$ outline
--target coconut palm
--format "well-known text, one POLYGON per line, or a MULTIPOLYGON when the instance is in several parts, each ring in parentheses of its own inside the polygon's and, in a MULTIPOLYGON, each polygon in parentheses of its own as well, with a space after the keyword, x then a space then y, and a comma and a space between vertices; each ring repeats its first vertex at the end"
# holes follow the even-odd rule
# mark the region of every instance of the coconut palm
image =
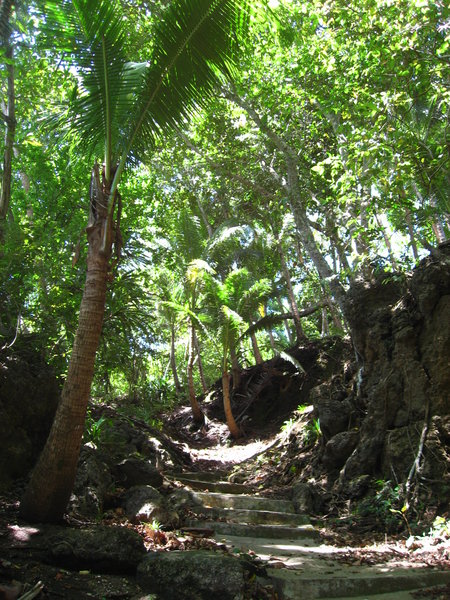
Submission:
POLYGON ((121 177, 128 163, 137 160, 168 132, 215 96, 217 82, 232 70, 239 45, 248 24, 248 3, 244 0, 174 0, 155 23, 151 37, 151 55, 143 65, 130 62, 127 49, 133 47, 119 0, 49 0, 44 3, 45 11, 42 28, 53 48, 61 48, 77 73, 80 88, 73 96, 67 120, 82 142, 101 163, 95 161, 92 168, 89 218, 87 227, 88 249, 86 282, 80 310, 78 328, 59 407, 48 440, 35 468, 21 503, 21 513, 26 519, 46 522, 60 520, 67 505, 74 481, 94 369, 95 356, 102 327, 109 267, 114 245, 120 246, 119 218, 122 201, 119 192, 121 177))
MULTIPOLYGON (((200 273, 205 283, 205 307, 208 311, 212 328, 219 333, 221 344, 222 386, 224 410, 227 424, 233 438, 241 437, 241 432, 233 416, 231 406, 230 381, 229 363, 236 354, 241 332, 248 327, 248 323, 244 320, 252 317, 258 306, 269 295, 271 284, 266 280, 253 281, 249 271, 245 268, 236 268, 230 271, 223 280, 209 269, 204 268, 200 273)), ((237 387, 235 380, 232 386, 237 387)), ((233 369, 233 379, 235 378, 235 373, 233 369)))

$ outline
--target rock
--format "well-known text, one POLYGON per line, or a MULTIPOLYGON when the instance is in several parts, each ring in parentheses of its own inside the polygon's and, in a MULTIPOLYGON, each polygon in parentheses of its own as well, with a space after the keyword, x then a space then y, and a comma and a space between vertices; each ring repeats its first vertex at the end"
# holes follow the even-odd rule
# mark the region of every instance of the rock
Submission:
POLYGON ((33 536, 31 546, 37 545, 42 548, 42 558, 47 562, 74 570, 90 570, 101 573, 134 573, 139 563, 146 553, 143 541, 137 533, 124 527, 111 527, 100 526, 90 529, 73 529, 58 527, 50 527, 33 536))
POLYGON ((113 481, 108 465, 100 459, 95 449, 86 444, 81 451, 75 484, 73 494, 70 501, 69 510, 73 511, 83 516, 94 518, 98 517, 103 511, 104 498, 113 481))
POLYGON ((352 407, 350 403, 347 399, 344 391, 339 386, 335 389, 327 383, 316 387, 312 390, 310 398, 320 422, 320 426, 325 442, 338 433, 347 430, 348 428, 352 407))
POLYGON ((168 553, 149 553, 138 566, 137 575, 138 582, 144 591, 157 594, 163 600, 234 600, 242 597, 244 586, 244 565, 240 560, 232 556, 208 551, 176 551, 168 553))
POLYGON ((310 514, 316 512, 316 504, 314 494, 311 489, 311 486, 305 483, 300 482, 293 485, 292 490, 292 499, 296 512, 303 514, 310 514))
POLYGON ((133 457, 125 459, 115 466, 114 471, 118 482, 122 486, 128 488, 141 485, 147 485, 158 488, 163 484, 163 477, 156 467, 149 462, 145 460, 133 457))
POLYGON ((164 499, 158 490, 150 486, 134 486, 127 491, 124 498, 124 509, 127 516, 131 519, 135 519, 143 521, 149 521, 156 520, 163 523, 168 517, 167 512, 164 506, 164 499))
POLYGON ((352 499, 357 499, 361 498, 366 494, 369 489, 371 485, 371 477, 368 475, 361 475, 353 479, 345 481, 345 485, 339 487, 338 484, 337 492, 347 498, 352 499))
POLYGON ((417 423, 409 426, 394 429, 388 432, 386 437, 385 444, 382 455, 382 472, 388 472, 390 468, 394 469, 395 474, 399 481, 405 481, 415 459, 420 437, 420 430, 421 424, 417 423))
POLYGON ((189 507, 197 505, 201 505, 201 501, 196 498, 194 494, 186 489, 180 488, 171 493, 168 499, 168 504, 172 510, 177 511, 177 512, 189 507))
POLYGON ((357 446, 359 439, 359 433, 356 431, 339 432, 329 440, 326 444, 324 453, 322 457, 322 461, 325 467, 330 470, 338 468, 341 468, 357 446))
POLYGON ((43 361, 40 354, 34 347, 31 339, 21 338, 12 348, 0 350, 0 436, 2 449, 0 455, 0 488, 7 488, 14 479, 25 476, 34 465, 46 441, 60 397, 60 386, 51 369, 43 361))
MULTIPOLYGON (((394 476, 400 482, 406 479, 417 452, 419 439, 427 410, 432 421, 436 417, 441 418, 450 413, 450 364, 449 360, 450 332, 450 245, 442 247, 420 263, 411 276, 384 273, 370 282, 356 282, 348 292, 345 311, 358 357, 360 375, 356 389, 360 419, 360 438, 357 447, 347 460, 340 476, 340 481, 346 489, 350 482, 361 475, 369 475, 388 481, 394 476)), ((421 465, 421 476, 429 478, 432 488, 442 497, 444 486, 433 483, 448 477, 448 466, 444 468, 445 442, 436 420, 436 428, 431 427, 425 441, 421 465), (425 474, 434 473, 437 477, 425 474)))

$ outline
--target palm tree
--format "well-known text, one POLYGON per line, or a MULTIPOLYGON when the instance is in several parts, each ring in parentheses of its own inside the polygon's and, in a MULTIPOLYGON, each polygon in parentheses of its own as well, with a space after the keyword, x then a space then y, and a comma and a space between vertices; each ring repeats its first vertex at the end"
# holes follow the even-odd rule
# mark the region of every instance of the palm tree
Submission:
MULTIPOLYGON (((222 386, 224 410, 227 424, 233 438, 241 437, 241 432, 233 416, 231 407, 230 384, 229 362, 237 353, 237 347, 239 342, 241 330, 248 327, 245 318, 251 318, 257 307, 268 295, 271 287, 269 281, 264 279, 254 282, 247 268, 235 268, 227 274, 223 281, 209 271, 202 271, 207 287, 207 301, 209 301, 210 324, 219 332, 222 349, 221 361, 222 365, 222 386)), ((234 380, 232 386, 237 387, 234 380)))
POLYGON ((119 192, 119 184, 126 165, 131 161, 136 161, 170 130, 214 97, 217 82, 234 67, 239 42, 248 26, 249 3, 244 0, 174 0, 156 23, 152 32, 152 54, 145 64, 130 63, 127 53, 129 33, 119 0, 49 0, 45 5, 46 14, 41 23, 53 48, 60 45, 74 61, 81 89, 73 99, 70 112, 71 126, 94 157, 102 157, 103 165, 95 161, 92 168, 89 218, 87 227, 88 249, 86 282, 80 310, 78 328, 59 407, 48 440, 35 468, 21 503, 21 515, 28 520, 48 522, 61 519, 67 505, 74 482, 94 368, 95 357, 102 327, 109 267, 114 245, 120 246, 119 218, 122 201, 119 192))

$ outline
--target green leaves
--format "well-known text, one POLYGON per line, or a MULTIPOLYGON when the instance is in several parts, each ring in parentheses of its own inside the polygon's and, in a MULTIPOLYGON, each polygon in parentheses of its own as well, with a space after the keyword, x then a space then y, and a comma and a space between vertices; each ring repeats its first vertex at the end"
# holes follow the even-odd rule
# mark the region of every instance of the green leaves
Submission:
POLYGON ((215 94, 216 85, 234 69, 237 60, 240 36, 245 35, 249 25, 249 7, 246 1, 218 0, 180 0, 172 2, 156 25, 152 34, 152 52, 146 63, 133 63, 127 54, 128 32, 119 0, 64 0, 60 2, 49 0, 45 4, 45 22, 42 35, 53 47, 64 53, 65 59, 77 72, 80 87, 71 107, 72 124, 92 152, 98 153, 103 144, 106 166, 119 162, 119 177, 130 154, 135 158, 141 157, 168 131, 188 117, 199 107, 203 107, 215 94))
POLYGON ((126 142, 125 153, 130 149, 140 154, 155 144, 156 139, 191 115, 199 107, 204 107, 216 93, 216 87, 225 75, 229 75, 236 65, 239 37, 244 35, 249 25, 249 7, 247 3, 227 0, 180 0, 172 3, 164 14, 164 19, 158 23, 153 34, 153 52, 134 114, 130 121, 127 134, 124 138, 126 142))

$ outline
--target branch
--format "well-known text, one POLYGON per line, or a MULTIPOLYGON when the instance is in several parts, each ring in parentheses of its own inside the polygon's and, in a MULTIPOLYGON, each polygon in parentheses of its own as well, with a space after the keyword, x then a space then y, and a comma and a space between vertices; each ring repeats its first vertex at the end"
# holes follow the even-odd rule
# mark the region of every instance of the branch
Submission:
MULTIPOLYGON (((290 312, 277 315, 267 315, 262 318, 252 325, 240 336, 239 340, 241 340, 245 337, 276 324, 289 319, 294 319, 294 315, 290 312)), ((299 317, 306 317, 323 308, 329 306, 329 301, 323 301, 318 304, 311 306, 297 312, 299 317)))

